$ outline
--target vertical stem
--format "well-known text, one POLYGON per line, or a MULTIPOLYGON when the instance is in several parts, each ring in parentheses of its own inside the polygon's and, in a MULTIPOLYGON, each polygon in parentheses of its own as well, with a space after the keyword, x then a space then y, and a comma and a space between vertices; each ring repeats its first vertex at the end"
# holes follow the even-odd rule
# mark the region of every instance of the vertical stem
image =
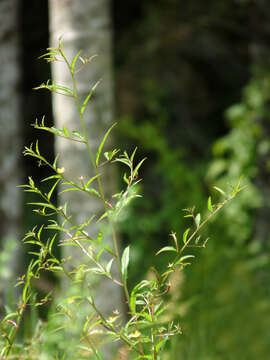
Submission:
MULTIPOLYGON (((72 78, 74 98, 79 115, 86 147, 91 161, 91 163, 97 176, 98 187, 100 196, 104 207, 105 213, 108 211, 109 207, 106 202, 103 188, 102 183, 100 177, 100 173, 95 161, 93 154, 89 145, 89 141, 86 129, 83 115, 81 111, 81 105, 79 100, 75 77, 73 72, 71 71, 71 67, 65 55, 61 49, 59 49, 59 53, 60 53, 69 69, 72 78)), ((118 268, 121 278, 127 303, 130 308, 129 301, 130 297, 126 282, 124 276, 122 272, 120 254, 117 236, 115 226, 113 220, 108 215, 108 222, 112 232, 112 237, 115 254, 118 268)), ((139 340, 139 352, 143 357, 144 353, 143 348, 141 343, 139 340)))
POLYGON ((19 311, 19 316, 17 321, 17 325, 15 329, 9 342, 9 345, 5 355, 4 360, 7 360, 9 357, 10 350, 11 350, 17 335, 22 319, 26 306, 26 303, 24 303, 19 311))

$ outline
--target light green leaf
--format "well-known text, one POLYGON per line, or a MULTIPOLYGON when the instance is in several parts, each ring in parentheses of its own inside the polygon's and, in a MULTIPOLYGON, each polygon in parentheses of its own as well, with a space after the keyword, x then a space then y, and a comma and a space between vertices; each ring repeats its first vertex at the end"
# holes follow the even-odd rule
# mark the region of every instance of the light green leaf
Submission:
POLYGON ((106 212, 104 213, 103 213, 97 221, 97 224, 99 222, 108 216, 108 213, 106 212))
POLYGON ((54 160, 53 167, 55 170, 57 167, 57 163, 59 156, 59 154, 57 154, 54 160))
POLYGON ((45 208, 49 208, 55 210, 56 210, 56 207, 52 205, 45 203, 34 202, 30 202, 27 204, 37 206, 41 206, 45 208))
POLYGON ((47 195, 48 200, 50 200, 52 194, 54 190, 60 181, 62 179, 58 179, 54 184, 51 189, 47 195))
POLYGON ((195 223, 198 228, 200 225, 201 217, 200 213, 198 213, 195 218, 195 223))
POLYGON ((96 156, 96 164, 98 167, 100 155, 105 142, 112 129, 113 129, 116 124, 115 122, 109 129, 104 136, 99 146, 96 156))
POLYGON ((57 85, 53 84, 51 87, 55 90, 59 90, 64 92, 72 96, 73 96, 73 93, 71 89, 63 86, 61 85, 57 85))
POLYGON ((176 265, 180 264, 181 262, 181 264, 186 260, 191 258, 195 258, 195 256, 193 255, 184 255, 186 256, 182 256, 175 264, 176 265))
POLYGON ((185 244, 186 243, 188 234, 190 230, 190 228, 189 228, 187 229, 186 229, 183 235, 183 243, 185 244))
POLYGON ((68 137, 69 136, 69 132, 66 127, 67 126, 63 125, 63 131, 64 135, 68 137))
POLYGON ((104 154, 104 158, 105 156, 106 160, 111 161, 114 156, 120 151, 116 149, 112 150, 114 151, 105 152, 104 154))
POLYGON ((223 190, 216 186, 212 187, 217 191, 224 196, 226 196, 226 194, 223 190))
POLYGON ((158 251, 155 255, 158 255, 163 252, 170 252, 168 251, 176 252, 176 249, 174 247, 170 246, 165 246, 167 247, 164 247, 158 251))
POLYGON ((83 138, 82 133, 81 135, 78 131, 74 130, 71 132, 73 136, 79 138, 79 139, 84 140, 84 136, 83 138))
POLYGON ((141 160, 134 170, 133 175, 135 178, 137 174, 139 169, 143 163, 146 159, 147 158, 145 158, 141 160))
POLYGON ((70 70, 72 74, 74 73, 74 69, 75 69, 76 62, 78 58, 81 53, 81 49, 75 56, 72 61, 71 65, 70 70))
POLYGON ((106 272, 110 274, 112 264, 114 260, 114 258, 112 258, 108 263, 106 266, 106 272))
POLYGON ((85 99, 82 106, 80 110, 81 114, 83 114, 85 110, 85 108, 88 102, 91 98, 96 88, 99 84, 101 80, 97 81, 95 85, 94 85, 85 99))
POLYGON ((208 201, 208 210, 211 212, 213 212, 213 208, 212 203, 211 196, 209 196, 208 201))
POLYGON ((96 175, 91 178, 86 182, 85 186, 87 187, 96 179, 101 175, 98 175, 100 174, 96 175))
POLYGON ((45 178, 41 181, 43 182, 51 179, 61 179, 61 175, 59 174, 55 175, 53 175, 45 178))
POLYGON ((155 347, 156 352, 158 353, 162 346, 166 343, 168 339, 166 339, 166 338, 162 340, 158 342, 158 343, 155 347))
POLYGON ((127 268, 128 270, 129 258, 129 252, 130 248, 128 245, 124 250, 122 255, 121 262, 121 268, 123 279, 126 283, 128 273, 127 268))
POLYGON ((88 187, 84 190, 87 192, 97 197, 97 198, 101 198, 100 194, 99 193, 96 189, 92 188, 88 188, 88 187))

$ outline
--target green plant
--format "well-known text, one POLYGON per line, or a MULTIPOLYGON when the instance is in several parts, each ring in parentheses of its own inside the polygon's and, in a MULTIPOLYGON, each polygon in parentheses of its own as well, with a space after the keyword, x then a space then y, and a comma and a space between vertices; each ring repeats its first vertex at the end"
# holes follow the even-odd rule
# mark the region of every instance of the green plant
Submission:
POLYGON ((7 314, 1 321, 1 355, 4 360, 14 357, 32 359, 42 355, 46 348, 45 359, 79 359, 90 358, 103 359, 101 344, 118 340, 123 344, 131 359, 160 359, 166 343, 173 337, 181 334, 181 326, 170 321, 166 321, 167 295, 170 291, 170 279, 171 275, 184 269, 191 261, 194 255, 185 251, 191 247, 204 248, 207 241, 200 234, 202 228, 229 201, 235 197, 242 188, 239 181, 229 194, 217 187, 215 188, 225 199, 221 202, 214 204, 210 196, 207 200, 208 214, 203 220, 195 208, 185 209, 185 217, 192 220, 190 227, 185 230, 180 241, 175 233, 171 233, 172 245, 161 248, 155 255, 164 254, 171 255, 169 262, 165 269, 158 270, 152 265, 151 270, 153 275, 151 279, 140 280, 130 289, 128 282, 128 270, 131 244, 121 251, 116 228, 124 208, 138 195, 139 171, 145 159, 135 163, 136 148, 130 155, 125 151, 120 155, 117 149, 103 153, 105 143, 115 125, 108 130, 101 141, 95 154, 90 146, 84 120, 84 113, 98 82, 90 91, 86 98, 80 101, 77 89, 76 76, 91 60, 82 58, 78 52, 70 63, 67 59, 61 41, 58 48, 51 48, 42 56, 48 61, 63 60, 69 70, 72 79, 73 87, 69 88, 48 81, 35 89, 46 89, 53 92, 72 97, 76 104, 81 127, 80 131, 68 129, 65 125, 61 129, 46 126, 44 118, 33 125, 36 129, 50 132, 69 141, 76 141, 86 148, 95 175, 87 180, 79 179, 78 183, 66 177, 64 168, 58 166, 58 155, 51 164, 41 153, 37 142, 25 148, 24 155, 37 159, 39 164, 48 166, 52 171, 52 175, 42 180, 51 184, 47 193, 41 190, 30 176, 28 185, 22 185, 25 191, 37 194, 41 200, 30 203, 36 212, 49 220, 39 227, 34 227, 23 239, 24 243, 34 245, 37 249, 32 252, 34 259, 30 262, 26 274, 19 279, 17 286, 22 286, 22 293, 16 310, 7 314), (44 271, 56 273, 67 278, 70 283, 70 289, 67 296, 61 296, 53 309, 55 313, 47 325, 37 321, 31 340, 25 340, 22 344, 16 339, 27 307, 32 308, 35 316, 35 308, 41 306, 50 300, 51 292, 40 299, 34 289, 34 282, 44 271), (93 213, 84 223, 78 224, 71 218, 67 204, 56 205, 51 198, 59 185, 63 186, 65 191, 79 191, 90 197, 96 197, 103 204, 104 213, 98 217, 93 213), (116 310, 109 317, 100 310, 90 284, 93 274, 98 277, 105 277, 114 283, 124 295, 127 306, 127 317, 116 310), (106 198, 103 187, 101 167, 110 162, 123 164, 126 168, 123 178, 125 189, 112 196, 113 201, 106 198), (57 233, 62 234, 59 245, 77 247, 87 260, 71 268, 67 264, 67 259, 59 258, 56 254, 57 233), (79 327, 79 338, 69 337, 73 348, 63 349, 58 346, 58 337, 69 325, 79 327), (92 236, 85 230, 94 222, 99 228, 98 236, 92 236), (49 333, 56 337, 51 349, 45 336, 49 333), (44 239, 43 234, 45 229, 54 230, 55 234, 44 239), (104 232, 112 237, 112 246, 107 244, 104 239, 104 232), (82 306, 87 316, 82 318, 79 310, 82 306), (113 262, 117 263, 117 275, 112 270, 113 262), (102 162, 102 153, 105 158, 102 162))

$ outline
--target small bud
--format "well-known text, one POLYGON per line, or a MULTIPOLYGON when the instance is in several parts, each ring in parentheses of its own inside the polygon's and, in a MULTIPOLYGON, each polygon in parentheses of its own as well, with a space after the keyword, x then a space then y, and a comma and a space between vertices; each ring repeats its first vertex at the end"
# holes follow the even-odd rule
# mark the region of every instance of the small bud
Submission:
POLYGON ((63 167, 61 168, 57 168, 57 173, 62 174, 65 172, 65 168, 63 167))

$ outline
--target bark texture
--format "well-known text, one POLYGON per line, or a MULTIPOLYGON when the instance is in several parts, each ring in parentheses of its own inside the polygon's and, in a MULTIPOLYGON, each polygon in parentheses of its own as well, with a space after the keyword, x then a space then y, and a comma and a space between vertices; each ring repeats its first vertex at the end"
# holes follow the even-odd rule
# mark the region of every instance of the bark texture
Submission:
POLYGON ((19 255, 20 220, 21 214, 21 191, 15 186, 21 184, 21 176, 20 159, 21 155, 20 120, 20 92, 19 88, 20 78, 20 65, 19 61, 20 55, 19 45, 18 18, 18 12, 19 0, 2 0, 0 3, 0 59, 1 63, 0 70, 0 171, 0 277, 0 301, 5 303, 8 290, 12 293, 13 286, 20 266, 19 255))
MULTIPOLYGON (((84 99, 96 81, 102 78, 102 82, 98 87, 93 98, 87 107, 85 120, 91 148, 95 154, 98 146, 107 129, 111 126, 113 119, 113 98, 111 41, 112 35, 110 21, 109 0, 81 0, 77 1, 63 0, 50 0, 50 17, 51 45, 57 47, 60 36, 64 45, 63 49, 69 60, 80 50, 82 50, 82 56, 87 57, 98 55, 86 68, 77 74, 77 81, 80 99, 84 99)), ((56 141, 56 153, 60 153, 60 165, 65 168, 65 174, 77 181, 81 175, 86 179, 94 175, 86 149, 82 144, 67 141, 58 137, 56 141)), ((73 192, 64 193, 61 200, 68 203, 68 207, 73 215, 73 219, 78 223, 82 223, 93 214, 101 214, 104 209, 95 199, 86 198, 74 190, 73 192)), ((81 132, 81 125, 73 99, 64 96, 54 95, 53 102, 55 125, 60 129, 65 124, 68 130, 77 130, 81 132)), ((96 297, 98 304, 107 314, 111 314, 114 309, 119 309, 122 295, 120 290, 113 283, 102 278, 96 297)), ((62 62, 53 62, 53 78, 56 83, 66 86, 72 87, 70 75, 62 62)), ((102 173, 104 188, 108 194, 114 194, 116 186, 115 175, 109 170, 104 169, 102 173)), ((80 256, 74 248, 66 247, 66 256, 73 255, 72 264, 76 263, 76 257, 80 256)), ((93 224, 89 228, 89 232, 93 237, 97 232, 97 228, 93 224)), ((109 350, 106 359, 112 358, 109 350)))

